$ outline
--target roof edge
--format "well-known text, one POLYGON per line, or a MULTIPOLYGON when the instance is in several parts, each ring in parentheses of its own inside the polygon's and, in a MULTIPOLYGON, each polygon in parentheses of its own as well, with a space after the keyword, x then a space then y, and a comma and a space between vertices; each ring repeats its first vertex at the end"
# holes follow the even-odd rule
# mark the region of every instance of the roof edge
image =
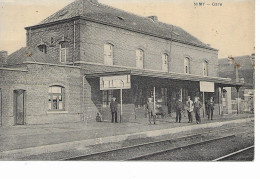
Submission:
POLYGON ((75 68, 79 69, 81 68, 77 66, 65 65, 67 64, 62 65, 64 64, 59 64, 47 63, 43 63, 31 61, 25 61, 22 63, 20 64, 34 64, 43 65, 56 66, 60 67, 75 68))
MULTIPOLYGON (((130 67, 118 65, 112 65, 107 67, 123 68, 133 71, 133 70, 137 70, 141 71, 146 72, 161 73, 171 75, 180 75, 190 77, 196 77, 200 78, 202 77, 206 79, 223 80, 221 81, 231 82, 231 79, 229 78, 218 77, 212 76, 205 76, 193 74, 189 74, 173 72, 166 72, 158 70, 148 69, 138 69, 134 67, 130 67)), ((103 66, 107 66, 101 63, 97 63, 81 61, 75 61, 74 64, 81 64, 92 65, 103 66)))

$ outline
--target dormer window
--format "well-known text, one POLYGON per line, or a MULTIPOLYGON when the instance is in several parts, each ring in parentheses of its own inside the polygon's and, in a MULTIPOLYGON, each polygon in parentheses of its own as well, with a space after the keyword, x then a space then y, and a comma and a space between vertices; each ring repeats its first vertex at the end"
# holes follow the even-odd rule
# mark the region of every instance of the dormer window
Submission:
POLYGON ((61 42, 60 45, 60 62, 62 63, 66 63, 67 62, 68 54, 68 42, 61 42))
POLYGON ((47 46, 43 44, 41 45, 39 45, 38 48, 40 51, 46 54, 47 52, 47 46))
POLYGON ((124 18, 119 16, 117 16, 118 19, 122 21, 124 21, 124 18))

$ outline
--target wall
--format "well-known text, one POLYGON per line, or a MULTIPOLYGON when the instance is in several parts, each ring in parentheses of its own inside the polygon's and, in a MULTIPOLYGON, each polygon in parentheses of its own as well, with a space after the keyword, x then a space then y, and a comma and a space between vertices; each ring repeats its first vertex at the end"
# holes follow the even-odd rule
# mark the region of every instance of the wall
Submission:
POLYGON ((121 29, 104 25, 99 24, 92 22, 85 21, 85 23, 81 22, 80 33, 81 40, 80 47, 80 60, 82 61, 98 63, 104 63, 104 43, 110 43, 114 45, 114 65, 118 65, 125 66, 135 67, 135 50, 140 47, 144 52, 144 68, 156 70, 161 70, 161 57, 162 53, 170 53, 169 71, 173 72, 182 73, 184 72, 184 61, 185 56, 190 57, 191 61, 191 74, 203 75, 203 68, 202 63, 205 59, 209 61, 209 76, 218 76, 218 63, 217 61, 218 57, 218 53, 214 51, 196 47, 175 42, 172 42, 172 46, 170 50, 170 42, 166 40, 150 36, 128 31, 121 29))
POLYGON ((26 90, 25 97, 26 118, 25 121, 26 124, 38 124, 53 123, 74 122, 83 120, 83 117, 81 105, 82 101, 81 97, 82 93, 82 79, 80 75, 80 69, 76 68, 63 67, 46 65, 32 64, 27 64, 28 72, 0 70, 0 88, 2 88, 3 126, 7 126, 14 125, 13 98, 13 91, 17 89, 21 89, 26 90), (48 88, 52 85, 60 85, 65 87, 65 111, 59 112, 49 112, 48 109, 48 88))
POLYGON ((79 21, 71 21, 67 22, 56 24, 49 26, 38 28, 34 28, 31 30, 27 30, 27 46, 31 46, 36 47, 40 45, 42 43, 46 45, 47 47, 47 54, 49 54, 52 58, 53 59, 59 60, 60 51, 60 45, 59 43, 64 40, 68 42, 69 46, 68 51, 69 49, 68 55, 67 62, 70 62, 79 60, 79 40, 80 42, 79 35, 79 21), (51 38, 53 38, 53 43, 51 43, 51 38), (74 25, 75 22, 75 27, 74 25), (75 44, 75 49, 74 47, 75 44))

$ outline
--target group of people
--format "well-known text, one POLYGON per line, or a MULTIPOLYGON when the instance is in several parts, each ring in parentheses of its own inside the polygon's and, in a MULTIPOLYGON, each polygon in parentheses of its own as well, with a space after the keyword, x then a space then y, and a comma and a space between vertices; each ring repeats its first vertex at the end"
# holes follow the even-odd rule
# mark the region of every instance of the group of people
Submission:
MULTIPOLYGON (((187 99, 185 106, 184 106, 181 100, 182 99, 178 99, 178 100, 176 103, 176 122, 181 122, 181 117, 183 109, 185 111, 186 109, 188 116, 188 123, 192 123, 193 121, 193 117, 192 113, 194 112, 195 114, 196 122, 197 124, 201 123, 200 110, 202 106, 201 102, 199 101, 199 97, 195 97, 194 102, 191 99, 189 95, 187 99)), ((208 120, 211 119, 212 121, 213 117, 214 105, 213 97, 211 97, 206 103, 206 112, 208 116, 208 120)))
MULTIPOLYGON (((183 111, 187 111, 188 117, 188 123, 192 123, 193 121, 193 115, 192 113, 194 112, 197 124, 201 123, 200 110, 202 106, 201 102, 199 101, 199 97, 195 97, 194 101, 192 101, 190 97, 189 95, 185 104, 182 103, 181 98, 178 99, 175 104, 176 116, 176 123, 181 122, 182 117, 182 113, 183 111)), ((156 124, 156 115, 155 111, 154 104, 152 101, 152 98, 148 98, 147 106, 146 104, 149 120, 149 124, 156 124)), ((118 123, 117 117, 118 103, 115 97, 113 97, 111 102, 110 105, 111 114, 112 118, 111 122, 114 123, 118 123)), ((213 120, 214 103, 213 96, 205 103, 206 107, 206 112, 208 116, 208 121, 209 119, 213 120)), ((102 121, 98 113, 96 120, 98 122, 102 121)))
MULTIPOLYGON (((181 98, 178 99, 175 104, 176 116, 176 123, 181 122, 182 117, 182 113, 183 111, 187 111, 188 117, 188 123, 192 123, 193 121, 193 115, 192 113, 194 112, 197 124, 201 123, 200 110, 202 106, 201 102, 199 101, 199 97, 195 97, 194 102, 191 99, 189 95, 185 104, 185 105, 182 103, 181 98)), ((148 114, 149 118, 149 123, 152 124, 152 120, 153 118, 153 123, 156 124, 156 116, 153 105, 152 98, 148 98, 147 107, 148 114)), ((208 119, 213 119, 214 104, 213 97, 212 97, 207 101, 206 106, 206 112, 208 116, 208 119)))

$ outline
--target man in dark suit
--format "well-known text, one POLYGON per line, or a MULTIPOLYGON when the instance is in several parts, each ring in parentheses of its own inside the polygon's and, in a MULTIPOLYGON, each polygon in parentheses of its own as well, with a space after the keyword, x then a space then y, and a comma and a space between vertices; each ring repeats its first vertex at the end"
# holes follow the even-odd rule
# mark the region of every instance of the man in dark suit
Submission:
POLYGON ((154 110, 154 103, 152 102, 152 98, 148 98, 147 107, 149 119, 149 123, 150 125, 153 117, 153 121, 155 125, 156 123, 156 116, 154 110))
POLYGON ((117 114, 118 102, 117 104, 116 99, 117 98, 113 97, 111 103, 110 102, 110 107, 112 115, 112 121, 110 122, 114 123, 112 122, 118 123, 117 118, 117 114))
POLYGON ((181 120, 181 113, 183 109, 183 104, 180 98, 176 101, 176 123, 179 122, 180 124, 181 120))
POLYGON ((207 105, 208 111, 208 120, 211 119, 212 120, 213 119, 214 105, 213 97, 211 97, 207 104, 208 106, 207 105))
POLYGON ((199 97, 195 97, 194 104, 194 111, 196 119, 196 123, 199 124, 201 122, 200 113, 200 109, 202 106, 199 100, 199 97))

